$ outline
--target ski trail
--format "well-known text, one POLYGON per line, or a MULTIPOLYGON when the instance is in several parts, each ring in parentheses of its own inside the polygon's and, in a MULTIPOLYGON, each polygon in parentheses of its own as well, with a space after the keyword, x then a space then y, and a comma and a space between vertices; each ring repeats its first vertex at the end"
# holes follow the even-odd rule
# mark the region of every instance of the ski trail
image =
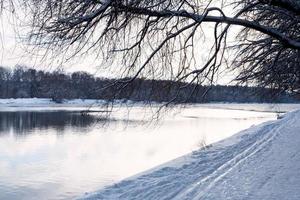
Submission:
MULTIPOLYGON (((222 167, 209 177, 207 178, 212 179, 206 188, 198 193, 199 194, 192 199, 199 199, 203 196, 208 193, 209 190, 213 188, 216 184, 218 182, 222 180, 226 175, 240 164, 250 157, 254 155, 258 152, 262 151, 265 147, 269 145, 272 140, 278 135, 280 128, 281 127, 270 129, 272 132, 271 136, 268 135, 263 139, 252 145, 237 156, 233 159, 224 164, 222 167)), ((205 180, 208 181, 210 180, 205 180)))
POLYGON ((253 144, 251 144, 245 149, 241 151, 241 152, 231 159, 227 161, 219 167, 212 173, 188 186, 187 185, 187 189, 180 191, 178 195, 176 195, 173 199, 175 200, 192 199, 192 197, 196 193, 198 193, 194 199, 201 199, 202 196, 207 193, 207 191, 211 189, 214 185, 215 183, 219 181, 229 172, 236 166, 238 165, 246 159, 259 151, 264 148, 264 146, 268 144, 277 135, 278 131, 277 130, 281 128, 279 127, 273 127, 272 125, 268 125, 272 127, 264 130, 262 134, 265 136, 253 144), (267 134, 271 132, 273 133, 271 134, 267 134))
MULTIPOLYGON (((175 166, 170 163, 158 169, 137 177, 123 181, 117 184, 105 188, 86 198, 87 199, 98 200, 102 199, 109 200, 107 199, 117 200, 122 199, 129 200, 174 200, 183 200, 216 199, 210 196, 218 185, 223 184, 227 190, 226 182, 232 173, 244 168, 243 166, 251 160, 255 162, 259 158, 265 158, 272 149, 273 144, 280 144, 279 138, 284 136, 285 131, 289 130, 288 127, 295 127, 297 133, 299 120, 295 113, 290 113, 288 117, 272 122, 268 122, 241 132, 233 137, 215 144, 210 148, 206 150, 200 150, 193 153, 187 157, 183 164, 176 167, 176 161, 174 162, 175 166)), ((257 184, 264 184, 268 177, 264 176, 262 180, 257 184)), ((297 115, 300 116, 300 110, 297 115)), ((273 169, 272 173, 277 171, 273 169)), ((251 194, 247 193, 246 196, 251 194)))

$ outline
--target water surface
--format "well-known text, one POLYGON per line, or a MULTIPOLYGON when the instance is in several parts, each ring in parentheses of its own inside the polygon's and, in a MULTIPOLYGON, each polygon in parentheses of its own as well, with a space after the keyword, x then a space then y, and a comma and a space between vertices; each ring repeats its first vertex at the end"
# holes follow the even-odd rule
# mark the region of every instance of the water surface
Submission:
POLYGON ((10 108, 2 109, 0 115, 0 199, 22 199, 26 200, 33 199, 71 199, 113 183, 125 178, 141 172, 188 153, 203 146, 223 139, 243 129, 276 118, 276 114, 272 113, 209 108, 193 106, 183 110, 174 117, 170 116, 165 117, 159 124, 145 124, 145 110, 141 107, 131 108, 132 113, 129 117, 122 109, 111 115, 113 120, 109 123, 97 114, 82 116, 78 110, 70 108, 56 110, 41 108, 10 108))

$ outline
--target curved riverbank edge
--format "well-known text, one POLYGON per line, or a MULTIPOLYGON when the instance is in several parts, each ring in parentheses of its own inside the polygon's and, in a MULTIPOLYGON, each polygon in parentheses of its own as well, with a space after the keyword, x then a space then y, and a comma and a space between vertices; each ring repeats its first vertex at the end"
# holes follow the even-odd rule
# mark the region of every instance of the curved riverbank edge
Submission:
POLYGON ((101 199, 110 200, 114 199, 135 200, 172 199, 176 200, 211 199, 245 199, 249 200, 262 199, 283 199, 296 200, 300 199, 300 144, 300 109, 286 114, 279 120, 267 122, 240 132, 233 136, 210 146, 193 152, 190 154, 179 158, 148 171, 107 187, 95 192, 84 195, 78 199, 101 199))

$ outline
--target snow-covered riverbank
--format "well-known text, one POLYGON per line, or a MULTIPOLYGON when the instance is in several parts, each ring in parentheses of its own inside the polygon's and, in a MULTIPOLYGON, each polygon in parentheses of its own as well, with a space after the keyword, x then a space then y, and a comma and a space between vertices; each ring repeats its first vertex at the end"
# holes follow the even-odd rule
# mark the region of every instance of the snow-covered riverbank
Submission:
POLYGON ((46 98, 20 98, 18 99, 0 99, 0 107, 25 107, 23 106, 31 107, 35 107, 54 106, 60 107, 73 106, 83 106, 100 105, 105 103, 105 101, 104 100, 90 99, 78 99, 68 100, 64 100, 60 103, 55 103, 52 99, 46 98))
MULTIPOLYGON (((11 98, 12 99, 0 99, 0 107, 50 107, 48 106, 55 107, 65 107, 72 106, 70 107, 81 106, 95 106, 104 105, 108 101, 97 99, 65 99, 58 103, 49 98, 19 98, 15 99, 11 98)), ((247 103, 222 102, 218 103, 214 103, 194 104, 186 104, 187 107, 196 107, 194 106, 203 107, 221 109, 239 110, 243 110, 263 112, 288 112, 293 110, 300 109, 300 103, 273 103, 275 104, 269 103, 247 103)), ((125 100, 115 100, 114 103, 117 104, 125 103, 128 105, 144 105, 145 103, 137 101, 125 100)), ((161 103, 155 102, 151 102, 152 105, 161 105, 161 103)))
POLYGON ((214 199, 232 199, 236 200, 245 199, 249 200, 266 199, 277 199, 300 200, 300 111, 295 111, 285 115, 283 119, 262 124, 243 131, 234 136, 212 145, 211 147, 194 152, 189 155, 182 157, 139 175, 127 179, 121 182, 105 188, 92 194, 88 194, 82 197, 84 199, 114 199, 142 200, 152 199, 150 200, 176 199, 180 200, 203 199, 207 200, 214 199))

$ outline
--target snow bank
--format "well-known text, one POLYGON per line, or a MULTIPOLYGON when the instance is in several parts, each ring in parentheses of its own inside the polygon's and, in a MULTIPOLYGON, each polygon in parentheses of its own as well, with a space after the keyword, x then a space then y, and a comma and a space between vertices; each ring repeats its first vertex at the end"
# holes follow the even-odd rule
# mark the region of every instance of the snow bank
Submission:
MULTIPOLYGON (((12 99, 0 99, 0 107, 50 107, 48 106, 55 107, 65 107, 72 106, 70 107, 81 106, 96 106, 103 105, 108 103, 108 101, 99 99, 65 99, 60 103, 58 103, 49 98, 19 98, 15 99, 11 98, 12 99)), ((137 101, 125 100, 122 99, 118 100, 114 100, 114 104, 118 104, 119 105, 123 104, 130 105, 138 106, 142 106, 146 103, 137 101)), ((155 102, 151 102, 151 104, 157 105, 160 103, 155 102)))
POLYGON ((36 104, 43 105, 49 105, 54 104, 56 103, 50 100, 52 99, 42 98, 24 98, 14 99, 10 98, 12 99, 0 99, 0 106, 12 106, 12 105, 16 106, 31 105, 38 105, 36 104))
POLYGON ((35 107, 54 106, 87 106, 103 104, 106 102, 104 100, 90 99, 79 99, 67 100, 63 100, 62 103, 57 103, 53 101, 49 98, 20 98, 16 99, 0 99, 0 107, 35 107))
POLYGON ((207 200, 226 199, 236 200, 245 199, 249 200, 266 199, 277 199, 300 200, 300 111, 295 111, 287 114, 280 120, 265 123, 251 128, 241 132, 232 137, 217 143, 205 149, 194 152, 189 155, 182 157, 139 175, 127 179, 121 182, 102 189, 97 192, 83 196, 81 199, 97 199, 114 200, 118 199, 131 200, 152 200, 156 199, 163 200, 167 199, 182 200, 196 200, 203 199, 207 200))
MULTIPOLYGON (((49 98, 19 98, 15 99, 11 98, 12 99, 0 99, 0 107, 44 107, 49 106, 53 107, 84 106, 98 106, 107 103, 107 100, 91 99, 76 99, 70 100, 64 99, 61 103, 57 103, 53 101, 49 98)), ((236 110, 241 110, 263 112, 278 112, 282 113, 300 109, 300 104, 271 104, 265 103, 261 104, 251 103, 228 103, 216 103, 194 104, 186 104, 187 108, 191 107, 194 108, 195 106, 207 108, 225 109, 236 110)), ((156 101, 150 102, 135 101, 129 100, 122 99, 113 101, 115 104, 120 105, 125 104, 129 106, 144 106, 145 104, 150 105, 158 106, 164 103, 154 102, 156 101)))
POLYGON ((277 112, 281 113, 288 112, 300 109, 300 104, 298 103, 273 103, 275 104, 269 103, 231 103, 225 102, 223 103, 215 103, 199 104, 200 107, 214 108, 219 109, 241 110, 253 111, 264 112, 277 112))

